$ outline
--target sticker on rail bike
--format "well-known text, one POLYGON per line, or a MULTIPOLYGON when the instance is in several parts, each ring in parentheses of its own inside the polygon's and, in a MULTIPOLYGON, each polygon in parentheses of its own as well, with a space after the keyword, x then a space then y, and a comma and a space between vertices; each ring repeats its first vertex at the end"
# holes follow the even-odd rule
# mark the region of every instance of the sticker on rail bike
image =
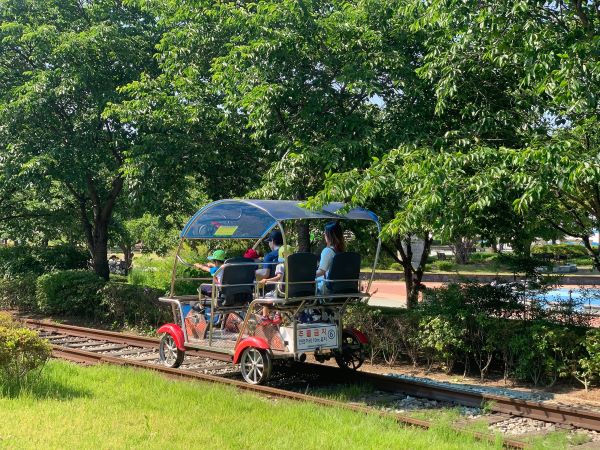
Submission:
POLYGON ((298 350, 310 350, 318 348, 335 348, 338 346, 337 333, 337 329, 336 325, 318 325, 312 324, 307 326, 299 325, 297 331, 297 338, 298 350))
POLYGON ((215 230, 214 235, 215 236, 222 237, 226 237, 233 236, 233 235, 238 228, 238 226, 227 226, 221 225, 215 230))

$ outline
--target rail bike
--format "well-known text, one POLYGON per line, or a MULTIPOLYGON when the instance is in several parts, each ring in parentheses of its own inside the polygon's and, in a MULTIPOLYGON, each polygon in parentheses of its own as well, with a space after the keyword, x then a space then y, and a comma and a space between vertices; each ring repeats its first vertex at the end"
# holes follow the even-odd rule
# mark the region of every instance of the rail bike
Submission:
POLYGON ((209 278, 189 276, 192 271, 178 270, 180 265, 193 267, 181 250, 184 245, 210 245, 216 241, 254 241, 253 250, 275 232, 280 233, 284 249, 287 245, 284 226, 299 220, 324 221, 361 221, 374 224, 379 237, 380 225, 376 214, 361 208, 347 210, 342 203, 332 203, 317 211, 304 209, 298 201, 276 200, 246 200, 228 199, 210 203, 198 211, 187 223, 180 234, 180 243, 174 259, 170 294, 159 299, 171 306, 174 320, 158 328, 160 336, 159 353, 162 363, 170 367, 180 367, 187 351, 238 364, 244 380, 252 384, 264 384, 278 364, 293 361, 304 362, 309 354, 318 362, 334 359, 342 369, 357 370, 365 360, 364 349, 369 339, 358 330, 344 327, 343 318, 349 305, 367 301, 382 241, 377 240, 374 265, 369 278, 360 282, 361 255, 352 251, 336 253, 326 276, 321 280, 316 279, 318 255, 302 252, 292 253, 276 263, 282 264, 283 278, 270 285, 257 281, 257 273, 275 263, 240 257, 231 257, 224 260, 209 278), (177 295, 179 283, 199 283, 197 294, 177 295), (260 320, 266 307, 280 321, 260 320))

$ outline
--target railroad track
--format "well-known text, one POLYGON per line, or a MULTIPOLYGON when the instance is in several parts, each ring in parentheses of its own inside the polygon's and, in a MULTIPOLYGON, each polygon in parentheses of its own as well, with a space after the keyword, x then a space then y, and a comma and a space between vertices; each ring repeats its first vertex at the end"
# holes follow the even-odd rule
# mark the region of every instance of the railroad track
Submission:
MULTIPOLYGON (((24 324, 35 329, 52 344, 54 356, 85 364, 96 364, 101 362, 138 367, 158 371, 172 377, 187 378, 231 385, 237 388, 268 395, 344 408, 366 413, 389 414, 366 406, 338 402, 289 390, 265 386, 254 386, 233 378, 237 372, 231 364, 227 355, 218 355, 208 352, 186 352, 186 358, 181 368, 176 369, 168 368, 160 364, 158 353, 158 339, 27 319, 24 324), (214 360, 215 356, 220 357, 220 361, 214 360)), ((600 431, 600 413, 586 410, 465 390, 450 386, 443 386, 363 372, 342 372, 337 368, 325 365, 305 364, 307 371, 325 380, 337 380, 334 382, 360 383, 372 385, 375 389, 471 407, 483 407, 500 415, 522 417, 589 430, 600 431)), ((427 429, 431 423, 400 414, 391 414, 398 422, 427 429)), ((505 438, 504 445, 511 448, 526 448, 522 442, 505 438)), ((494 441, 494 436, 468 431, 480 439, 494 441)))

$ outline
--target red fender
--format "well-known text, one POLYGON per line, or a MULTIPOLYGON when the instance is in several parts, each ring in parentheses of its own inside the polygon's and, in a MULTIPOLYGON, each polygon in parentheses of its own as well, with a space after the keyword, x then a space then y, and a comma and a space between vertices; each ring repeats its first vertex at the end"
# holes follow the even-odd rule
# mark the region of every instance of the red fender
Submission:
POLYGON ((161 326, 158 330, 159 334, 165 333, 170 334, 173 338, 178 349, 184 351, 185 351, 185 342, 183 330, 176 324, 172 323, 168 323, 161 326))
POLYGON ((235 364, 239 363, 243 350, 248 347, 253 347, 264 350, 271 350, 266 340, 262 338, 253 336, 254 337, 249 337, 242 340, 238 345, 235 350, 233 359, 233 363, 235 364))
POLYGON ((365 334, 358 330, 353 328, 347 328, 342 331, 352 334, 361 344, 365 344, 365 345, 369 343, 369 339, 368 338, 365 334))

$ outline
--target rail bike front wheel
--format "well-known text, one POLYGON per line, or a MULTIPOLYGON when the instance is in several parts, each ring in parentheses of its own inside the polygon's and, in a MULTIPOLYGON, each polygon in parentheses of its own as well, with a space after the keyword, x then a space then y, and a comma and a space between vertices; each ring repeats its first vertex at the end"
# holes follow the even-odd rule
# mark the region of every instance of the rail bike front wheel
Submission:
POLYGON ((272 363, 271 358, 268 352, 254 347, 247 347, 242 353, 240 360, 240 369, 244 380, 250 384, 264 384, 270 377, 272 369, 272 363))
POLYGON ((160 360, 164 365, 168 367, 175 368, 179 367, 184 360, 185 352, 177 348, 174 338, 170 334, 166 333, 161 336, 159 347, 159 354, 160 360))

